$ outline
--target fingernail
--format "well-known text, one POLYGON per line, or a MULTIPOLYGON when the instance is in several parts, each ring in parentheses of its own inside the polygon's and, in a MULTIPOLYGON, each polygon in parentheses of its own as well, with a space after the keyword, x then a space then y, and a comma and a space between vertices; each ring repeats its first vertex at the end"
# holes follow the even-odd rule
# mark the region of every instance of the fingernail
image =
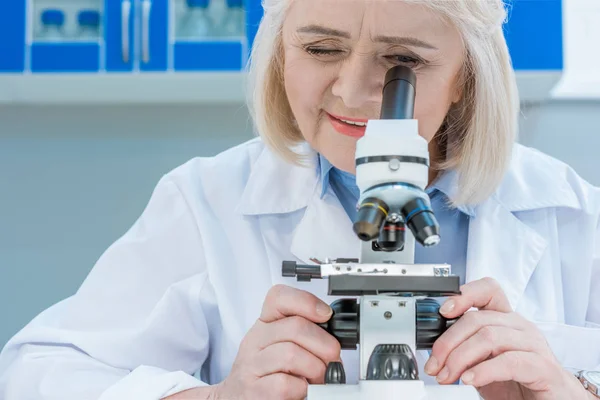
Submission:
POLYGON ((428 361, 426 363, 424 367, 425 372, 430 375, 433 375, 438 368, 438 361, 434 358, 436 357, 430 357, 428 361))
POLYGON ((451 312, 455 307, 455 302, 452 300, 448 300, 448 301, 444 303, 442 307, 440 308, 440 312, 443 314, 447 314, 451 312))
POLYGON ((330 306, 325 303, 321 302, 320 301, 317 305, 317 306, 316 310, 319 315, 326 316, 330 315, 332 312, 332 310, 330 306))
POLYGON ((448 378, 449 374, 449 371, 447 367, 444 367, 441 371, 437 376, 436 378, 439 383, 440 383, 444 381, 448 378))
POLYGON ((470 371, 467 371, 462 375, 461 379, 465 384, 469 384, 473 381, 474 377, 474 373, 470 371))

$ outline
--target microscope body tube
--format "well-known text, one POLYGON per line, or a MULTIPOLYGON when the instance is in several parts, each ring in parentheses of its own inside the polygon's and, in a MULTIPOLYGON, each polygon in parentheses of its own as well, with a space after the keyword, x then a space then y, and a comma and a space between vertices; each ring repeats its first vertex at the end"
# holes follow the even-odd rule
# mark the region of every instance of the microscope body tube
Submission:
POLYGON ((382 106, 380 118, 386 120, 391 119, 395 120, 414 119, 414 110, 416 91, 416 75, 410 68, 402 67, 396 67, 389 70, 386 74, 383 92, 382 106))
MULTIPOLYGON (((356 166, 356 181, 361 194, 358 210, 358 217, 353 226, 354 231, 363 242, 361 262, 383 262, 392 261, 406 263, 414 263, 413 237, 407 237, 404 255, 395 253, 395 246, 384 246, 385 250, 395 254, 394 261, 388 256, 373 254, 368 243, 380 237, 383 224, 390 218, 395 221, 400 215, 417 241, 425 247, 436 245, 440 240, 438 223, 431 209, 430 201, 425 189, 428 183, 430 166, 428 142, 419 135, 418 121, 414 117, 416 90, 416 75, 410 68, 399 66, 391 69, 387 72, 384 83, 381 113, 381 119, 368 121, 364 137, 357 142, 355 162, 356 166)), ((400 250, 403 244, 398 240, 397 246, 400 250)))

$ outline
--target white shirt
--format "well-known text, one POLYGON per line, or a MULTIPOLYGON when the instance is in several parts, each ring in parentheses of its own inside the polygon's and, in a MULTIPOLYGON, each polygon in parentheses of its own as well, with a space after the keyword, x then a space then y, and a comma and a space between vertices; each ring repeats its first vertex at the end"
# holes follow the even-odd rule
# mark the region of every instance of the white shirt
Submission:
MULTIPOLYGON (((6 400, 159 399, 191 387, 220 382, 228 375, 241 340, 258 317, 266 294, 273 284, 281 283, 307 290, 329 302, 326 279, 305 283, 281 277, 281 262, 287 260, 310 263, 310 258, 359 258, 360 246, 344 209, 331 191, 321 199, 316 153, 305 168, 283 162, 256 139, 211 158, 195 158, 164 176, 158 183, 146 209, 131 229, 104 253, 76 294, 44 311, 10 341, 0 355, 0 398, 6 400), (201 369, 200 379, 191 376, 201 369)), ((583 181, 568 166, 539 152, 516 145, 511 166, 497 192, 477 207, 469 224, 466 282, 493 276, 503 287, 514 309, 537 324, 565 369, 600 369, 600 236, 598 230, 600 210, 600 190, 583 181)), ((349 383, 357 378, 358 352, 344 351, 343 358, 349 383)))

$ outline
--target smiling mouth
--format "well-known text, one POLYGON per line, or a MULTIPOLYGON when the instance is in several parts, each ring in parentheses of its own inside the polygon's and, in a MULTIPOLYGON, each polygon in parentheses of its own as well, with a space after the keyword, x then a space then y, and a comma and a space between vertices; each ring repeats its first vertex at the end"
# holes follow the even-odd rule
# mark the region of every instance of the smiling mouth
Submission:
POLYGON ((349 125, 350 125, 362 127, 366 127, 368 123, 364 122, 357 122, 343 119, 332 117, 338 120, 349 125))
POLYGON ((326 113, 333 127, 337 132, 342 134, 346 136, 355 137, 360 137, 364 136, 366 130, 368 119, 362 119, 352 118, 334 115, 326 113))

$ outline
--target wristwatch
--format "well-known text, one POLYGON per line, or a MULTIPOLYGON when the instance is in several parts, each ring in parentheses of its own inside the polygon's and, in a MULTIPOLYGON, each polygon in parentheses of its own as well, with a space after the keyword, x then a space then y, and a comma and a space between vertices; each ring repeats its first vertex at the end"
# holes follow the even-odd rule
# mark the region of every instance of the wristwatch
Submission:
POLYGON ((580 371, 575 375, 583 385, 585 389, 586 389, 596 397, 600 399, 600 371, 580 371))

